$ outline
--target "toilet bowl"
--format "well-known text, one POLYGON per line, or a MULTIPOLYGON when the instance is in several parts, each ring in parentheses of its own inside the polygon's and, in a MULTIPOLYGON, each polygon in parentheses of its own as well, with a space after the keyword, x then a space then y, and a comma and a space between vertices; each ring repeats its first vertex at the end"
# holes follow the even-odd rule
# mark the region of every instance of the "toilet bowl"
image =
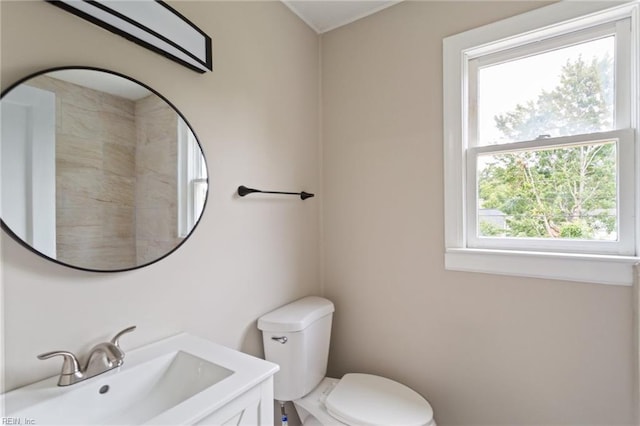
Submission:
POLYGON ((262 316, 258 321, 258 327, 262 332, 266 359, 280 365, 280 370, 274 377, 274 396, 277 401, 292 401, 299 416, 304 425, 309 425, 428 426, 435 426, 434 413, 428 401, 409 387, 390 379, 370 374, 352 373, 346 374, 340 379, 325 377, 328 358, 331 324, 334 307, 331 301, 318 297, 306 297, 284 306, 262 316))

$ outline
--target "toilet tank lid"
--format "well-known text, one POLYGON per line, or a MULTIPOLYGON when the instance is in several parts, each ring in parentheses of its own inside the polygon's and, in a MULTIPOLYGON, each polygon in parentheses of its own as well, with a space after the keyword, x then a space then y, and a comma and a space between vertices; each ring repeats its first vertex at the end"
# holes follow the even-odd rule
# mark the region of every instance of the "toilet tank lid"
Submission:
POLYGON ((258 319, 258 328, 264 331, 287 332, 294 332, 303 330, 317 320, 334 312, 334 306, 332 302, 324 298, 313 296, 309 296, 283 306, 275 310, 264 315, 258 319))

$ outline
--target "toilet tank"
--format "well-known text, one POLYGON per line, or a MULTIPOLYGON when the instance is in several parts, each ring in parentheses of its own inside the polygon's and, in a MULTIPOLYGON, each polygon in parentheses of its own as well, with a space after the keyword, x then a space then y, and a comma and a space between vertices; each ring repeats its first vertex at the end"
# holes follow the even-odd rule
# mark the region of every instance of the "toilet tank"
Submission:
POLYGON ((259 318, 258 327, 262 332, 266 360, 276 363, 281 367, 274 377, 274 396, 277 401, 292 401, 303 397, 316 387, 325 376, 327 367, 332 317, 334 306, 332 302, 320 297, 311 296, 303 298, 279 308, 259 318))

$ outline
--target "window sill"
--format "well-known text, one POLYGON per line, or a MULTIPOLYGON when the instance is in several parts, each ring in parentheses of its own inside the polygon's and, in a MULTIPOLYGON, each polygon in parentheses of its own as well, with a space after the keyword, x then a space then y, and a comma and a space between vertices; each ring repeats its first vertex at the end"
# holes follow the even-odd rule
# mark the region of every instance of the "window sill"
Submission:
POLYGON ((455 248, 448 248, 445 253, 445 269, 450 270, 496 274, 594 283, 612 285, 631 286, 633 282, 633 265, 640 261, 640 257, 552 253, 477 249, 455 248))

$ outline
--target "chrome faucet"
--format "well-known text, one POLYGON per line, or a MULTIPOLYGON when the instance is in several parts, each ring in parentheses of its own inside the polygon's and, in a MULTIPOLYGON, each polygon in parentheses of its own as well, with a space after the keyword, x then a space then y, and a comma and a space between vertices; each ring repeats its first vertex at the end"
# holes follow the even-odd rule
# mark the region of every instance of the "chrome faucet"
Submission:
POLYGON ((36 357, 41 360, 47 359, 56 356, 63 356, 63 364, 58 383, 58 386, 68 386, 90 378, 110 370, 121 366, 124 360, 125 354, 120 347, 119 340, 122 335, 134 331, 137 326, 131 326, 121 331, 115 335, 111 341, 97 344, 91 350, 85 367, 81 369, 77 358, 73 353, 66 351, 54 351, 41 354, 36 357))

